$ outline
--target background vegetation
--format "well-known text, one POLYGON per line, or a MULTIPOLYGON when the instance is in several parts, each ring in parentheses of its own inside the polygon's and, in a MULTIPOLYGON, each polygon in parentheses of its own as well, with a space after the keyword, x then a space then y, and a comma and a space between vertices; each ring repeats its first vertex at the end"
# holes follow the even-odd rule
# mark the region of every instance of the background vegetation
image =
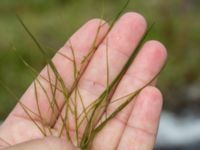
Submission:
MULTIPOLYGON (((15 1, 11 0, 0 0, 0 80, 2 81, 12 89, 16 95, 20 97, 33 79, 29 71, 12 51, 12 49, 16 49, 19 54, 28 62, 39 71, 45 64, 43 59, 32 41, 25 32, 15 17, 14 12, 18 13, 32 32, 40 42, 49 52, 52 55, 63 45, 70 35, 86 21, 92 18, 100 17, 103 7, 105 11, 105 19, 109 20, 109 18, 115 15, 125 1, 126 0, 39 0, 19 0, 15 1)), ((164 93, 166 99, 165 104, 165 109, 178 113, 182 112, 182 109, 189 106, 199 108, 200 104, 198 94, 200 90, 200 71, 199 67, 200 63, 200 0, 169 0, 165 1, 155 0, 132 0, 127 10, 139 12, 145 16, 150 24, 155 23, 154 28, 149 38, 157 39, 163 42, 168 49, 169 57, 166 68, 160 77, 159 86, 164 93)), ((4 119, 8 112, 12 109, 16 102, 0 87, 0 119, 4 119)))

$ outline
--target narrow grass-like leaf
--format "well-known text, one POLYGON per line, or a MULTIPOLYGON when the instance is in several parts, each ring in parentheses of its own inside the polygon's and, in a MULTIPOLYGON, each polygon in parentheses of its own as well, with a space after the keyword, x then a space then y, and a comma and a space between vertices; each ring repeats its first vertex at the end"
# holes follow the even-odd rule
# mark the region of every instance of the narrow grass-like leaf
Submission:
POLYGON ((132 63, 134 59, 141 47, 146 37, 150 31, 152 27, 152 25, 146 32, 136 48, 133 52, 124 66, 120 72, 117 76, 112 82, 106 90, 102 93, 97 101, 98 101, 94 107, 93 111, 88 124, 87 125, 84 133, 83 136, 81 143, 81 148, 84 149, 88 149, 88 147, 89 147, 93 137, 89 137, 92 135, 92 131, 94 130, 96 122, 99 118, 98 117, 100 116, 99 112, 99 108, 102 108, 102 105, 106 99, 106 94, 107 92, 112 93, 114 88, 118 85, 121 79, 128 69, 132 63))
MULTIPOLYGON (((45 137, 46 135, 45 131, 42 130, 42 129, 38 124, 32 117, 27 110, 25 105, 19 101, 19 104, 30 119, 36 126, 45 137)), ((6 86, 1 82, 0 81, 0 85, 14 98, 17 102, 18 100, 18 99, 16 95, 11 91, 13 90, 10 90, 10 88, 6 86)))

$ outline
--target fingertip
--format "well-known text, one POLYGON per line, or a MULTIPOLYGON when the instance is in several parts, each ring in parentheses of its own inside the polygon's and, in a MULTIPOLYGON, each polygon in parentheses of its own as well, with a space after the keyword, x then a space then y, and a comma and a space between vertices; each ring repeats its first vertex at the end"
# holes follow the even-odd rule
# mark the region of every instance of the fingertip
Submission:
POLYGON ((92 19, 87 22, 86 22, 84 26, 87 26, 89 28, 93 28, 98 29, 96 28, 101 27, 102 30, 106 30, 107 31, 109 27, 109 25, 105 20, 98 18, 94 18, 92 19))
POLYGON ((124 14, 121 18, 122 19, 127 21, 128 22, 132 22, 130 23, 135 24, 136 21, 138 23, 138 27, 142 28, 144 31, 145 31, 147 27, 147 22, 143 15, 140 14, 136 12, 128 12, 124 14))
POLYGON ((95 45, 99 45, 104 38, 109 28, 109 27, 108 23, 104 20, 102 19, 95 18, 93 19, 92 19, 87 22, 77 30, 65 44, 64 47, 69 47, 69 45, 73 45, 73 47, 76 51, 80 50, 81 51, 88 51, 88 49, 90 49, 93 44, 94 41, 96 41, 95 45))
POLYGON ((162 106, 163 98, 163 96, 160 90, 157 88, 153 86, 148 86, 142 90, 140 94, 143 96, 145 96, 145 100, 146 99, 150 101, 156 103, 154 102, 158 103, 158 105, 162 106))
POLYGON ((158 57, 160 57, 164 59, 165 61, 167 57, 167 47, 166 49, 165 45, 163 45, 160 41, 154 40, 150 40, 146 42, 144 46, 145 47, 153 47, 149 49, 151 49, 157 53, 158 55, 158 57))

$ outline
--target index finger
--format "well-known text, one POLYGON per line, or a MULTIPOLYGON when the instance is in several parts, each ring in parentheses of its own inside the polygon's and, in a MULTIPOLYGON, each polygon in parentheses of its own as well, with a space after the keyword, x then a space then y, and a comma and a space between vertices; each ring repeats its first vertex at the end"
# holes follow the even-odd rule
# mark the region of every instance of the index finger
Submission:
MULTIPOLYGON (((49 79, 52 80, 52 84, 54 84, 55 76, 53 72, 47 67, 45 67, 37 78, 24 94, 20 100, 20 102, 25 108, 30 115, 29 117, 20 104, 17 104, 6 120, 2 125, 0 129, 0 134, 1 138, 7 141, 12 141, 11 144, 14 144, 40 137, 41 135, 40 131, 34 126, 30 117, 41 125, 43 120, 44 125, 51 126, 54 122, 59 114, 59 110, 62 106, 64 102, 64 98, 62 92, 58 91, 53 96, 51 89, 52 85, 50 84, 49 79), (56 98, 56 102, 58 106, 58 110, 54 111, 52 117, 52 111, 50 108, 50 102, 54 100, 53 98, 56 98)), ((75 58, 79 70, 81 61, 85 58, 89 51, 92 46, 96 46, 101 42, 108 30, 108 26, 103 20, 97 19, 93 19, 81 27, 70 39, 70 43, 74 44, 73 45, 75 58)), ((73 62, 69 59, 65 59, 68 57, 72 59, 73 55, 68 42, 58 51, 52 60, 59 74, 63 80, 66 85, 66 88, 70 89, 73 84, 74 80, 73 71, 73 62)))

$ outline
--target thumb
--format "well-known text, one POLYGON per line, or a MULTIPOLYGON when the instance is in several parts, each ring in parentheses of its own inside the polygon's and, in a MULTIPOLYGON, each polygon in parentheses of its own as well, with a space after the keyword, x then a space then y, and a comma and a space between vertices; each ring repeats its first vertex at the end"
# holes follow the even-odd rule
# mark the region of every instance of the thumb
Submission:
POLYGON ((5 149, 2 150, 77 150, 72 144, 68 142, 68 143, 65 141, 55 137, 48 137, 46 138, 34 140, 19 144, 9 147, 5 149))

